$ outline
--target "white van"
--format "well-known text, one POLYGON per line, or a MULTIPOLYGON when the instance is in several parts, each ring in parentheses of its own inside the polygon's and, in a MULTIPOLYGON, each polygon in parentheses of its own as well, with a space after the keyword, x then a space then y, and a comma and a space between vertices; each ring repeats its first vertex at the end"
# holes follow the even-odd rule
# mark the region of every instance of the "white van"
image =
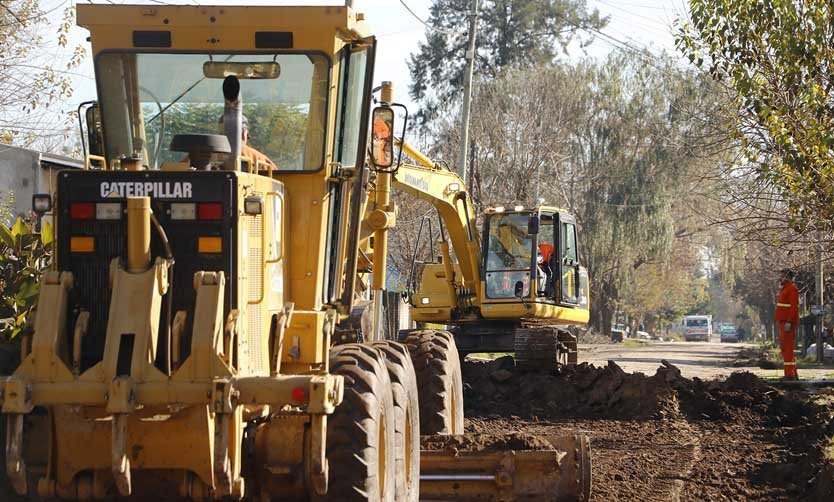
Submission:
POLYGON ((712 315, 691 315, 684 317, 684 339, 687 341, 709 341, 712 336, 712 315))

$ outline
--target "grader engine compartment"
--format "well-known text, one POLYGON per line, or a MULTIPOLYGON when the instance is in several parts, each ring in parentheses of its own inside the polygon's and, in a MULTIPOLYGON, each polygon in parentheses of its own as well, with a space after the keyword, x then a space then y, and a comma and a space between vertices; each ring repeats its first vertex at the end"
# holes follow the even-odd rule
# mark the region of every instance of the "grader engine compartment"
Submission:
MULTIPOLYGON (((187 312, 184 333, 190 333, 193 324, 196 292, 192 285, 195 272, 201 271, 223 271, 226 277, 236 277, 239 271, 237 176, 226 172, 172 173, 153 171, 138 172, 120 171, 63 172, 58 179, 56 220, 59 228, 56 257, 59 269, 73 273, 74 285, 68 296, 67 329, 71 331, 81 313, 88 312, 88 327, 81 346, 81 372, 86 370, 103 358, 111 291, 110 280, 110 263, 113 258, 127 258, 127 196, 149 196, 152 213, 166 233, 174 262, 169 280, 171 286, 163 299, 159 332, 166 333, 165 325, 180 311, 187 312)), ((237 281, 226 281, 224 316, 236 305, 239 293, 237 281)), ((166 249, 158 233, 151 230, 151 255, 165 257, 166 249)), ((167 343, 163 343, 155 361, 158 368, 164 368, 164 360, 168 357, 167 343)), ((179 348, 182 359, 190 353, 189 337, 184 337, 179 348)), ((240 231, 248 231, 247 219, 242 219, 240 231)))

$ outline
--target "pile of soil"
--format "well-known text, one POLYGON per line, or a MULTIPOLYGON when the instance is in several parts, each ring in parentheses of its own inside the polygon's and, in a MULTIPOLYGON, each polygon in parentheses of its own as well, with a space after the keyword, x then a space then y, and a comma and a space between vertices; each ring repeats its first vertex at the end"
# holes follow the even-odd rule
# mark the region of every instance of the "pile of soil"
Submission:
POLYGON ((455 436, 441 435, 425 436, 421 437, 421 446, 422 450, 441 451, 475 451, 479 452, 488 451, 525 450, 544 450, 549 451, 554 450, 554 446, 546 440, 532 434, 520 432, 514 432, 507 434, 498 433, 494 434, 480 432, 476 434, 467 434, 455 436))
POLYGON ((782 362, 774 359, 772 354, 760 347, 744 347, 737 353, 736 360, 733 365, 737 367, 758 367, 762 369, 777 369, 782 368, 782 362))
POLYGON ((592 329, 588 329, 583 331, 578 334, 578 343, 587 345, 594 344, 612 344, 612 339, 611 337, 592 329))
POLYGON ((609 362, 606 367, 598 367, 584 363, 564 371, 560 374, 516 371, 513 357, 509 356, 489 361, 466 361, 462 368, 464 383, 465 408, 468 414, 501 416, 511 414, 527 417, 601 417, 615 419, 661 418, 675 416, 680 411, 673 383, 681 379, 680 370, 669 364, 660 368, 655 376, 649 377, 640 373, 626 373, 615 362, 609 362))
POLYGON ((810 395, 799 391, 788 392, 772 387, 751 373, 736 372, 725 380, 708 381, 684 378, 674 365, 664 362, 653 376, 625 372, 612 361, 602 368, 584 364, 560 373, 527 373, 516 370, 511 356, 491 361, 466 361, 463 366, 468 434, 494 436, 510 433, 538 436, 581 432, 590 435, 592 453, 593 500, 834 500, 833 467, 826 464, 822 452, 834 435, 834 392, 810 395))

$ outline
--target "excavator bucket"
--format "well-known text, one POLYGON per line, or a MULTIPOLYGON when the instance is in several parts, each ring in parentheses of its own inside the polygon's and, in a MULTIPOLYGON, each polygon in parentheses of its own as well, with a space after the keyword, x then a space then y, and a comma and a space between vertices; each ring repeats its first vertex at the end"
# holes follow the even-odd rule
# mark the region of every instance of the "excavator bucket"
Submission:
POLYGON ((421 455, 420 494, 423 500, 485 500, 508 501, 584 501, 590 500, 591 478, 591 459, 589 439, 585 434, 571 434, 544 438, 553 449, 520 450, 510 449, 459 450, 455 448, 446 448, 442 450, 422 450, 421 455))

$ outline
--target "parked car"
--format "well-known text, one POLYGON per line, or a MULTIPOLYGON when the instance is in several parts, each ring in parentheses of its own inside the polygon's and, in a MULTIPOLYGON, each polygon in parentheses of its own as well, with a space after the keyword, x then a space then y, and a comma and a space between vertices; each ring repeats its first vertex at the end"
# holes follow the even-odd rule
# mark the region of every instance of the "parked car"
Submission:
POLYGON ((719 329, 721 343, 736 343, 740 341, 736 328, 732 326, 721 326, 719 329))

